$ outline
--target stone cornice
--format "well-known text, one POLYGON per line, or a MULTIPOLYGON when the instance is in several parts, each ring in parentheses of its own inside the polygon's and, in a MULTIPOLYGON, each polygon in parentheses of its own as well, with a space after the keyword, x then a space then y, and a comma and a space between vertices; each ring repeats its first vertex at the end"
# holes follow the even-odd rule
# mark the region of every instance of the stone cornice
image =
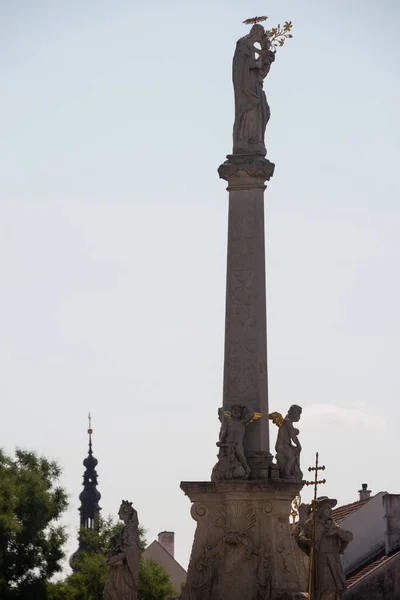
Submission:
POLYGON ((274 172, 275 164, 260 156, 256 157, 236 155, 229 155, 227 160, 218 168, 219 177, 227 181, 229 185, 228 189, 245 189, 264 188, 265 181, 269 181, 274 172))
POLYGON ((242 480, 238 481, 223 481, 218 483, 206 481, 184 481, 179 485, 186 495, 199 497, 217 494, 231 494, 239 496, 244 495, 251 497, 258 494, 262 496, 266 494, 277 497, 286 497, 286 495, 292 499, 297 495, 302 488, 304 483, 303 481, 265 480, 266 481, 254 480, 242 480))

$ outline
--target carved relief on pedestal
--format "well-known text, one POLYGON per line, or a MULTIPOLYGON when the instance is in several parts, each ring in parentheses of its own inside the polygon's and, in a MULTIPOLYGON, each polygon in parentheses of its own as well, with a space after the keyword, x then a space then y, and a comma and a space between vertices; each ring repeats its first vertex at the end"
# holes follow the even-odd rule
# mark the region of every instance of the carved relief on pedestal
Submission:
POLYGON ((269 516, 270 515, 272 514, 273 510, 273 505, 271 501, 266 501, 264 505, 264 513, 269 516))
POLYGON ((229 504, 228 506, 222 504, 217 510, 217 515, 214 521, 215 526, 229 532, 233 531, 242 534, 246 534, 251 529, 257 525, 257 517, 253 506, 245 501, 237 501, 229 504))
POLYGON ((198 502, 194 502, 191 507, 191 515, 193 519, 197 521, 208 518, 209 514, 209 509, 207 505, 198 502))
POLYGON ((243 598, 252 598, 260 600, 268 600, 270 596, 270 582, 271 564, 268 549, 258 543, 259 535, 258 509, 253 504, 243 500, 238 500, 216 506, 212 515, 199 504, 192 512, 196 515, 200 514, 200 522, 197 528, 203 528, 209 532, 210 537, 206 536, 203 530, 201 537, 201 554, 197 557, 192 557, 194 568, 190 569, 191 577, 188 577, 187 588, 191 600, 213 597, 223 600, 243 600, 243 598), (203 516, 207 512, 208 522, 203 524, 203 516))

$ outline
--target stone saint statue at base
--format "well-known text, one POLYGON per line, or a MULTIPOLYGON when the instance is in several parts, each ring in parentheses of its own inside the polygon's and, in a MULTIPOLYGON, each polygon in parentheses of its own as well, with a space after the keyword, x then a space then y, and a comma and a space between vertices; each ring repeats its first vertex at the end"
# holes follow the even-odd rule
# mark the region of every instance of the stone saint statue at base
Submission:
MULTIPOLYGON (((324 497, 320 497, 317 502, 317 510, 315 520, 315 547, 313 561, 312 600, 341 600, 346 589, 346 581, 341 563, 340 556, 354 537, 351 531, 342 529, 335 523, 332 517, 332 508, 337 505, 337 500, 324 497)), ((310 555, 312 545, 313 515, 305 523, 297 538, 298 545, 306 554, 310 555)))
POLYGON ((109 569, 107 580, 103 593, 103 600, 137 600, 138 592, 138 581, 140 554, 139 533, 139 528, 137 511, 133 507, 131 502, 126 501, 122 501, 119 511, 119 517, 125 524, 123 528, 111 539, 109 551, 107 553, 107 562, 109 569))

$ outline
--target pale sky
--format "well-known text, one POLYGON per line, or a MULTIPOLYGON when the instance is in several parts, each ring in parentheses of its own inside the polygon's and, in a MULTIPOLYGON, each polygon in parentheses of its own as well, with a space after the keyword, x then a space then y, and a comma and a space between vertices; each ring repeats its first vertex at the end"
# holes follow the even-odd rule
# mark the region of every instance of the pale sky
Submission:
MULTIPOLYGON (((300 426, 304 472, 319 450, 328 482, 321 491, 345 503, 357 500, 361 482, 373 490, 400 493, 399 454, 400 247, 399 230, 400 99, 399 64, 400 5, 397 0, 282 0, 273 2, 224 0, 138 2, 134 0, 0 0, 0 75, 1 79, 0 194, 0 352, 1 444, 9 453, 17 446, 34 449, 60 462, 71 503, 64 520, 71 534, 67 553, 74 551, 83 468, 87 447, 87 413, 91 409, 103 515, 117 514, 121 498, 132 500, 151 542, 160 530, 176 531, 176 559, 187 567, 194 531, 189 502, 179 487, 181 480, 208 480, 216 458, 217 410, 222 398, 223 348, 228 194, 216 171, 231 149, 233 102, 231 62, 236 40, 248 31, 242 20, 266 12, 270 26, 292 19, 294 37, 279 52, 265 84, 272 115, 267 131, 268 158, 277 164, 266 194, 270 410, 284 412, 293 402, 305 407, 300 426)), ((304 489, 303 500, 310 500, 311 489, 304 489)), ((273 444, 277 430, 271 425, 273 444)))

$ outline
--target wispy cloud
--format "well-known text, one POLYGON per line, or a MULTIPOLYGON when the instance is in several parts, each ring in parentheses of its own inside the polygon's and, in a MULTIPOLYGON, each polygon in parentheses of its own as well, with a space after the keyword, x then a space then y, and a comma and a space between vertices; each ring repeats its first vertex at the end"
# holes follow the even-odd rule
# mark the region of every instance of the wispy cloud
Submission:
POLYGON ((369 429, 377 429, 381 430, 385 428, 385 419, 380 415, 369 412, 367 409, 361 410, 358 408, 346 408, 332 404, 314 404, 304 408, 302 421, 311 421, 315 419, 321 420, 323 418, 330 420, 342 421, 349 425, 361 425, 369 429))

